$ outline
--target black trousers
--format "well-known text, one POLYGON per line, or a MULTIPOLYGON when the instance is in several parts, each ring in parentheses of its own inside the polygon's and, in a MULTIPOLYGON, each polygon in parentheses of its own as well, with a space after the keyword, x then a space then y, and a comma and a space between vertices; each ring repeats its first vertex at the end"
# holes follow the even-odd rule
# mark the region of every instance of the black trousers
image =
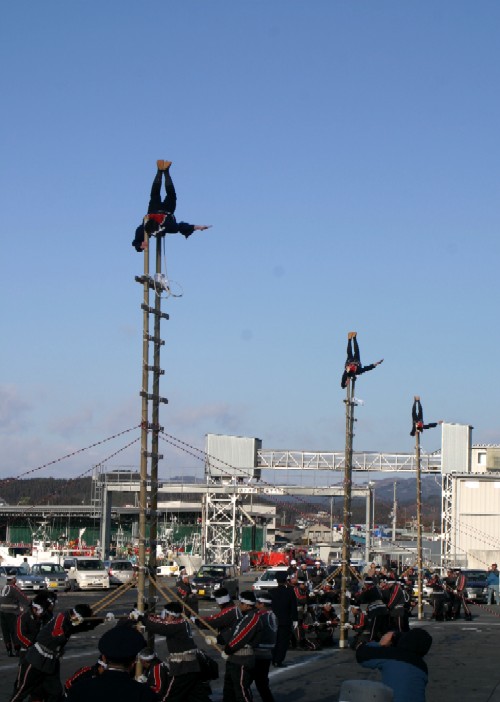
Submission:
POLYGON ((20 702, 28 696, 36 691, 37 697, 41 696, 45 702, 61 702, 63 695, 63 688, 60 680, 59 669, 55 672, 50 674, 41 671, 35 668, 24 660, 20 667, 18 677, 16 681, 14 694, 11 698, 11 702, 20 702))
POLYGON ((148 214, 159 213, 167 213, 174 214, 176 207, 177 197, 172 179, 168 170, 164 171, 158 171, 153 182, 148 209, 148 214), (161 195, 162 173, 165 180, 165 186, 166 196, 162 201, 161 195))
POLYGON ((278 625, 276 636, 276 641, 273 653, 273 663, 280 664, 284 662, 290 641, 291 630, 292 628, 290 624, 285 625, 278 625))
POLYGON ((347 355, 346 364, 353 363, 358 363, 360 366, 360 352, 356 336, 352 339, 353 340, 349 339, 347 345, 347 355))
POLYGON ((20 646, 17 640, 16 633, 17 614, 8 612, 0 612, 0 625, 4 642, 8 653, 9 653, 14 649, 18 651, 20 646))
POLYGON ((223 695, 222 702, 252 702, 253 698, 251 690, 251 685, 254 679, 254 670, 242 665, 235 664, 228 660, 226 663, 226 667, 223 686, 223 695))
POLYGON ((255 658, 254 679, 256 688, 263 702, 275 702, 269 686, 269 671, 271 663, 271 658, 255 658))
POLYGON ((200 673, 185 673, 187 674, 173 676, 169 682, 166 693, 163 699, 169 702, 210 702, 210 687, 208 683, 201 680, 200 673))

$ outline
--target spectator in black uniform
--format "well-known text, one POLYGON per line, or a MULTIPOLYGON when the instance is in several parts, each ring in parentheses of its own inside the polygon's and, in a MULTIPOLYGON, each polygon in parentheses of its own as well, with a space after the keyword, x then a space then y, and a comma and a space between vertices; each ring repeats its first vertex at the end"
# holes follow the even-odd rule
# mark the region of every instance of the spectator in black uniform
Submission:
POLYGON ((416 432, 420 433, 424 430, 437 427, 439 423, 442 424, 442 420, 432 423, 424 424, 423 417, 423 410, 421 405, 419 396, 414 396, 414 402, 412 408, 412 429, 410 433, 411 436, 415 436, 416 432))
POLYGON ((344 372, 341 381, 341 387, 346 388, 351 378, 355 378, 359 375, 372 370, 383 362, 383 359, 373 364, 365 366, 361 366, 359 347, 357 341, 357 332, 348 332, 347 357, 344 372))
POLYGON ((143 222, 136 230, 132 244, 138 253, 145 248, 145 231, 150 236, 162 236, 169 233, 180 233, 187 238, 196 230, 206 230, 212 225, 194 225, 183 222, 177 223, 174 213, 176 208, 177 198, 170 172, 171 161, 158 160, 157 165, 157 173, 153 182, 148 209, 148 213, 143 222), (161 198, 161 191, 162 177, 164 177, 166 195, 164 199, 161 198))
POLYGON ((276 577, 278 585, 271 593, 272 602, 271 607, 278 621, 278 626, 276 638, 276 644, 273 653, 273 665, 276 667, 287 667, 284 662, 289 645, 291 632, 293 627, 298 625, 298 619, 297 600, 293 588, 287 587, 287 575, 285 571, 278 571, 276 577))

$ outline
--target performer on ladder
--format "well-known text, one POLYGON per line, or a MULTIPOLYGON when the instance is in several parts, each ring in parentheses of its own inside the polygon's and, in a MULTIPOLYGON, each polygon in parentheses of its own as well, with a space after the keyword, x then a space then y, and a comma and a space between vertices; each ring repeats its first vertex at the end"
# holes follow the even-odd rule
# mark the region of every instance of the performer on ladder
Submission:
POLYGON ((348 332, 347 357, 344 372, 341 381, 341 388, 346 388, 349 383, 351 378, 354 378, 368 371, 372 370, 383 362, 383 359, 373 364, 365 366, 361 365, 359 348, 357 340, 357 332, 348 332))
POLYGON ((195 231, 207 230, 212 225, 194 225, 183 222, 177 222, 174 215, 176 207, 177 198, 170 172, 171 161, 157 160, 157 172, 152 185, 151 194, 148 209, 148 213, 145 217, 143 222, 136 230, 132 244, 138 253, 145 249, 145 231, 150 236, 162 236, 166 234, 180 233, 187 238, 195 231), (161 198, 161 190, 162 178, 164 178, 166 195, 164 199, 161 198))
POLYGON ((443 423, 443 420, 439 420, 438 422, 424 424, 423 419, 423 410, 421 405, 419 396, 414 396, 414 402, 412 408, 412 429, 410 433, 411 436, 415 436, 416 432, 422 433, 422 431, 427 429, 434 428, 443 423))

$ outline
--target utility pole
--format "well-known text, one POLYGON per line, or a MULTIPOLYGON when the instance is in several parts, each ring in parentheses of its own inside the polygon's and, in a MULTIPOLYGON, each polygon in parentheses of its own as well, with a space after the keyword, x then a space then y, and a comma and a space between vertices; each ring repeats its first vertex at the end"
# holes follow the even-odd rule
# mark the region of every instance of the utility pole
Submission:
POLYGON ((416 471, 417 493, 417 576, 418 598, 418 603, 417 608, 419 621, 423 619, 423 569, 422 546, 422 508, 421 501, 422 497, 421 480, 420 440, 420 431, 415 431, 416 445, 416 471))
POLYGON ((394 544, 396 540, 397 513, 397 483, 398 482, 394 481, 393 486, 393 502, 392 525, 392 540, 394 544))
POLYGON ((343 530, 342 551, 342 576, 341 583, 339 648, 346 648, 348 644, 348 636, 344 625, 348 622, 349 605, 347 595, 349 582, 351 574, 350 570, 351 538, 352 469, 353 438, 355 395, 355 377, 352 377, 347 385, 347 389, 345 402, 346 406, 346 432, 345 455, 344 484, 343 530))

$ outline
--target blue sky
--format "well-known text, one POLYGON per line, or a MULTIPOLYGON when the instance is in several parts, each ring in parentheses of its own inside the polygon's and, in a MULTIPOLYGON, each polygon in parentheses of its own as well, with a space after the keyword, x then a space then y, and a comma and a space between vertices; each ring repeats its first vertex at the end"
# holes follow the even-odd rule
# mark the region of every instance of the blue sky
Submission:
MULTIPOLYGON (((420 394, 426 418, 473 424, 473 442, 500 442, 497 301, 498 286, 500 70, 498 59, 500 6, 497 2, 425 1, 416 3, 273 0, 241 3, 110 0, 106 2, 60 2, 4 4, 1 17, 1 139, 2 321, 0 405, 1 477, 19 475, 140 423, 142 288, 133 281, 144 263, 130 243, 146 208, 157 157, 172 160, 180 220, 214 226, 188 239, 174 235, 166 241, 167 274, 182 297, 165 300, 170 319, 163 327, 162 394, 170 398, 160 417, 167 432, 200 449, 208 432, 260 436, 266 449, 343 450, 345 421, 340 382, 348 330, 357 329, 364 364, 384 357, 384 364, 360 380, 355 450, 412 451, 410 412, 413 394, 420 394)), ((139 435, 133 432, 35 472, 35 476, 79 476, 139 435)), ((164 446, 163 476, 202 470, 194 458, 164 446)), ((138 465, 137 443, 108 462, 110 467, 138 465)), ((425 450, 439 447, 439 431, 425 435, 425 450)))

